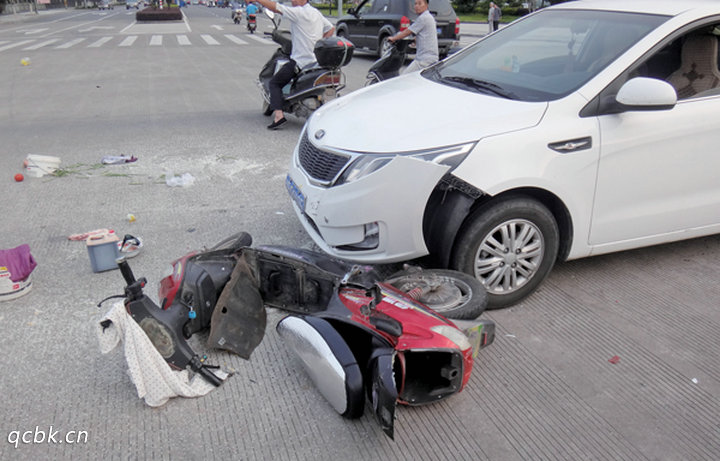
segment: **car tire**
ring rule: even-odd
[[[557,258],[560,238],[557,222],[549,209],[537,200],[524,196],[512,196],[500,200],[489,202],[472,213],[461,230],[455,246],[451,260],[451,267],[472,275],[480,280],[488,292],[488,310],[506,307],[516,303],[533,293],[550,272]]]
[[[378,44],[377,54],[378,58],[381,57],[386,50],[391,47],[391,44],[389,40],[390,35],[383,35],[380,39],[378,43],[379,45]]]
[[[487,292],[480,281],[472,276],[462,272],[452,270],[411,268],[391,275],[385,282],[400,290],[444,316],[451,319],[477,319],[487,307],[488,299]]]

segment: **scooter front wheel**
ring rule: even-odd
[[[263,100],[263,107],[262,105],[263,115],[266,116],[270,116],[273,112],[274,111],[270,108],[270,104],[267,101]]]
[[[364,86],[369,86],[380,82],[381,81],[377,74],[374,72],[372,72],[367,75],[366,80]]]
[[[463,272],[441,269],[422,269],[416,268],[398,272],[389,277],[385,282],[404,292],[408,295],[448,318],[455,319],[475,319],[486,309],[488,300],[487,292],[479,280]]]

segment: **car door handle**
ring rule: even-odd
[[[579,138],[550,143],[548,147],[553,150],[560,153],[570,153],[590,149],[592,146],[592,138],[588,136],[588,137]]]

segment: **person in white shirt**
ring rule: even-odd
[[[267,129],[275,130],[287,121],[282,110],[283,104],[282,88],[297,74],[298,70],[316,61],[314,54],[314,46],[319,39],[332,36],[335,30],[334,26],[315,8],[309,4],[307,0],[292,0],[292,6],[286,6],[271,0],[255,0],[259,3],[270,10],[283,15],[291,24],[292,44],[291,60],[274,75],[269,84],[270,88],[270,107],[273,111],[274,119]]]
[[[414,7],[415,11],[418,15],[414,22],[406,29],[389,38],[390,43],[403,39],[411,34],[415,34],[416,48],[415,60],[405,69],[404,73],[420,70],[430,66],[439,60],[439,56],[437,36],[437,27],[435,19],[430,12],[428,0],[415,0]]]

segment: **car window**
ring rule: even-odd
[[[542,11],[504,28],[440,64],[433,71],[422,74],[444,83],[472,91],[483,92],[509,98],[530,101],[547,101],[561,98],[574,91],[592,78],[649,32],[668,19],[666,16],[631,13],[558,9]]]
[[[433,15],[442,17],[446,16],[450,16],[454,15],[454,10],[451,4],[448,0],[431,0],[429,4],[429,9]]]
[[[679,100],[716,95],[720,94],[720,68],[719,64],[720,46],[720,23],[705,26],[691,31],[680,37],[674,39],[659,50],[632,67],[627,78],[640,76],[660,79],[666,81],[672,85],[676,91]]]
[[[375,0],[374,3],[372,10],[372,13],[377,14],[379,14],[387,12],[389,8],[389,0]]]
[[[372,9],[373,8],[374,0],[367,0],[362,6],[359,10],[358,13],[361,15],[369,13]]]

